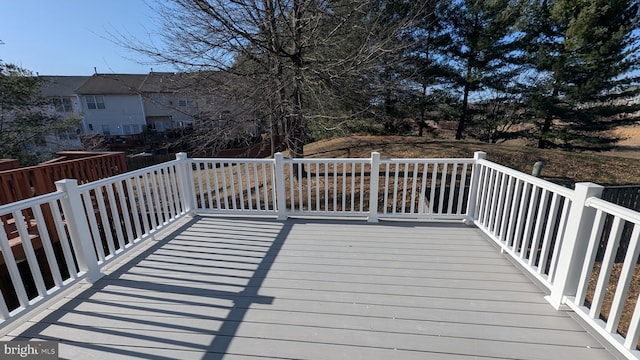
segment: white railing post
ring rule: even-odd
[[[476,202],[478,198],[479,194],[477,194],[479,186],[480,168],[478,161],[486,159],[486,152],[478,151],[474,153],[474,163],[472,169],[470,188],[469,190],[467,206],[467,218],[464,222],[468,225],[472,225],[476,219],[477,215],[475,211],[476,206]]]
[[[378,222],[378,200],[379,178],[380,152],[372,152],[371,157],[370,182],[370,189],[369,194],[370,194],[368,222]],[[362,192],[364,189],[361,189]]]
[[[561,243],[553,282],[550,295],[546,298],[557,311],[563,303],[565,296],[575,296],[581,270],[584,262],[590,234],[593,226],[596,210],[585,205],[588,198],[596,197],[600,197],[603,190],[602,186],[592,183],[576,183],[565,231]]]
[[[57,190],[63,192],[67,195],[61,200],[61,204],[68,231],[69,233],[80,271],[86,271],[89,281],[94,282],[103,276],[99,269],[97,259],[87,218],[78,187],[78,182],[74,179],[63,179],[55,182]]]
[[[186,152],[176,153],[176,159],[180,161],[179,165],[176,167],[179,171],[178,184],[182,197],[182,201],[184,205],[184,210],[186,214],[193,215],[196,211],[193,173],[190,158],[189,160]]]
[[[285,183],[284,160],[282,153],[278,152],[279,153],[274,154],[275,168],[274,166],[275,175],[274,173],[275,180],[276,192],[276,196],[277,216],[278,220],[287,220],[287,207],[286,202]]]

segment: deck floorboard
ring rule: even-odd
[[[152,240],[120,267],[112,269],[94,285],[75,291],[4,338],[60,340],[60,358],[107,359],[152,358],[159,359],[501,359],[614,359],[612,355],[565,313],[556,311],[543,299],[543,292],[516,268],[473,227],[450,223],[384,222],[370,224],[362,221],[291,219],[284,222],[269,219],[202,216],[191,222],[189,226],[164,237]]]

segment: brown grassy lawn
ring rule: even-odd
[[[345,138],[336,138],[321,141],[305,146],[305,156],[314,158],[369,157],[372,151],[380,152],[383,158],[448,158],[473,157],[474,150],[487,152],[487,159],[529,174],[535,162],[542,160],[545,164],[541,175],[544,179],[570,187],[576,182],[593,182],[604,185],[640,184],[640,150],[633,154],[629,154],[629,148],[625,148],[624,158],[616,156],[616,151],[605,154],[584,152],[570,152],[555,150],[543,150],[531,147],[498,145],[467,141],[459,141],[443,139],[429,139],[412,136],[407,137],[395,136],[353,136]],[[621,334],[625,335],[640,291],[640,267],[638,265],[628,294],[618,330]],[[607,319],[622,264],[614,264],[600,318]],[[591,302],[601,264],[597,263],[594,267],[587,296],[587,303]]]
[[[529,174],[535,162],[541,160],[545,162],[542,177],[547,180],[569,186],[576,182],[589,181],[604,185],[640,184],[640,160],[636,159],[618,157],[586,152],[569,152],[557,150],[543,150],[531,147],[499,145],[468,141],[460,141],[441,139],[430,139],[413,136],[353,136],[344,138],[335,138],[321,141],[305,146],[305,156],[317,158],[330,157],[369,157],[372,151],[379,151],[382,157],[391,158],[410,158],[473,157],[474,151],[486,151],[487,159]]]

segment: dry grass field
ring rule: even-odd
[[[521,146],[488,144],[480,142],[422,138],[415,136],[352,136],[350,137],[329,139],[310,144],[305,147],[305,155],[312,158],[335,157],[370,157],[371,151],[379,151],[383,158],[444,158],[473,157],[474,151],[485,151],[489,160],[502,164],[526,173],[531,173],[534,162],[543,161],[545,163],[541,178],[570,187],[574,182],[593,182],[603,185],[619,185],[640,184],[640,155],[636,158],[616,156],[616,152],[610,152],[606,154],[589,152],[570,152],[558,150],[546,150]],[[629,149],[623,152],[628,155]],[[636,152],[640,154],[640,146]],[[640,134],[637,141],[640,143]]]

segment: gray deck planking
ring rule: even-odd
[[[78,289],[4,338],[61,340],[60,358],[105,359],[147,358],[170,359],[239,359],[254,358],[311,359],[609,359],[614,357],[565,313],[555,311],[543,298],[543,293],[483,238],[478,229],[455,224],[398,222],[371,224],[360,221],[296,219],[283,222],[266,219],[244,218],[200,217],[165,238],[148,242],[130,261],[115,269],[95,284]]]

